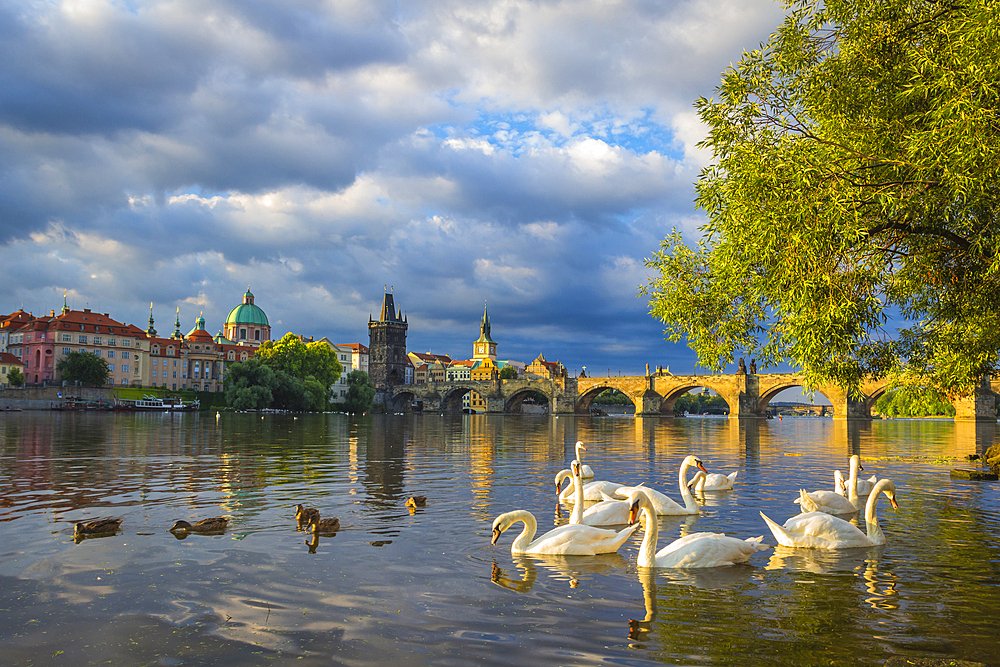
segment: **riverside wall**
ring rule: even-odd
[[[108,403],[113,402],[115,389],[111,388],[66,386],[64,387],[30,387],[0,390],[0,413],[6,409],[37,410],[51,410],[60,406],[70,397],[88,401],[102,401]]]

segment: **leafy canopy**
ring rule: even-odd
[[[345,412],[355,414],[368,412],[372,410],[376,390],[367,373],[360,370],[353,370],[347,376],[348,388],[344,405]]]
[[[328,387],[336,383],[343,371],[343,367],[337,359],[334,351],[328,344],[318,341],[307,344],[290,331],[278,341],[265,341],[257,350],[255,357],[274,370],[284,372],[295,378],[303,381],[310,376],[323,385]]]
[[[107,363],[103,358],[89,352],[75,351],[57,360],[56,369],[60,374],[63,380],[83,383],[98,386],[102,386],[107,383],[109,375],[109,368]]]
[[[946,390],[965,390],[998,365],[1000,301],[997,222],[1000,176],[1000,3],[978,0],[956,3],[933,0],[792,0],[786,20],[761,48],[744,54],[739,64],[725,71],[716,99],[699,99],[695,104],[710,133],[701,145],[712,150],[715,162],[703,171],[696,186],[696,204],[708,217],[699,246],[690,248],[676,231],[645,264],[657,273],[639,291],[650,299],[650,314],[663,322],[669,340],[687,339],[704,366],[720,371],[742,349],[768,367],[783,362],[801,368],[809,386],[832,381],[856,394],[862,376],[889,377]]]
[[[18,367],[11,367],[6,376],[9,385],[13,387],[20,387],[24,384],[26,380],[24,375]]]

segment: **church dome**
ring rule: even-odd
[[[243,302],[232,309],[225,320],[225,325],[236,325],[243,324],[269,327],[269,323],[266,315],[262,309],[254,304],[254,297],[248,288],[243,298]]]

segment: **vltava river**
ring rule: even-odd
[[[946,421],[896,420],[857,426],[814,417],[740,425],[724,419],[595,418],[508,416],[312,416],[75,414],[0,412],[0,664],[235,665],[583,665],[603,663],[634,665],[880,665],[892,656],[948,657],[992,663],[1000,650],[1000,525],[998,484],[951,480],[948,471],[965,455],[994,443],[995,433]],[[582,440],[598,479],[652,485],[678,500],[677,469],[685,454],[698,454],[712,473],[739,471],[735,491],[707,494],[697,518],[662,517],[659,546],[689,531],[715,531],[775,543],[758,511],[781,522],[796,513],[798,489],[832,488],[833,469],[847,470],[849,454],[860,453],[865,472],[896,481],[899,510],[881,501],[878,516],[889,541],[884,547],[828,552],[774,548],[756,554],[749,564],[709,570],[644,570],[635,567],[641,530],[616,554],[597,557],[512,558],[509,548],[521,524],[490,545],[491,522],[500,512],[526,508],[537,517],[541,531],[566,521],[566,507],[557,514],[553,477],[572,460],[574,442]],[[300,502],[340,518],[342,531],[317,541],[296,530],[293,506]],[[232,520],[226,534],[175,538],[167,529],[176,521],[223,515]],[[125,519],[118,535],[73,541],[75,522],[107,517]],[[407,509],[405,499],[416,494],[428,496],[427,507]]]

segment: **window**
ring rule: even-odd
[[[84,344],[88,343],[88,337],[85,335],[79,335],[78,338],[78,342]]]
[[[177,372],[175,370],[173,373],[173,377],[175,380],[177,376]],[[177,386],[175,385],[174,385],[175,387]]]
[[[106,355],[108,359],[109,358],[115,358],[115,351],[113,350],[109,350]]]
[[[65,348],[62,348],[62,354],[64,355],[68,355],[71,353],[72,349],[67,347],[63,347]]]
[[[169,356],[173,356],[174,354],[174,348],[172,347],[168,347],[167,350],[167,355]]]
[[[117,345],[116,344],[116,339],[114,338],[108,338],[107,344],[111,346]]]
[[[235,360],[235,353],[234,351],[230,351],[227,356],[228,360]]]
[[[71,342],[72,340],[72,334],[65,333],[61,333],[60,340],[63,342]]]
[[[131,346],[131,339],[123,339],[122,341],[122,345],[127,347]]]
[[[103,355],[101,355],[101,350],[97,349],[94,349],[93,352],[94,355],[99,357]]]
[[[130,357],[130,352],[128,351],[122,351],[121,358],[124,359],[129,359]]]
[[[240,329],[239,331],[240,339],[242,340],[246,340],[247,338],[247,330],[245,329]]]
[[[157,372],[158,371],[154,370],[152,372],[152,377],[155,378],[157,377]]]
[[[113,373],[115,370],[115,364],[108,364],[108,366],[109,372]]]
[[[94,336],[93,339],[93,344],[98,345],[102,345],[102,338],[98,336]]]
[[[258,329],[254,331],[254,337],[257,341],[261,340],[261,331]]]
[[[176,368],[178,364],[177,363],[177,359],[173,360],[173,367]]]
[[[128,383],[128,379],[126,378],[122,378],[121,380],[121,384],[123,385],[127,385]]]
[[[130,366],[127,364],[122,364],[121,369],[122,373],[128,373],[130,370]]]
[[[154,358],[152,361],[152,365],[154,366],[157,366],[158,364],[158,360]]]

